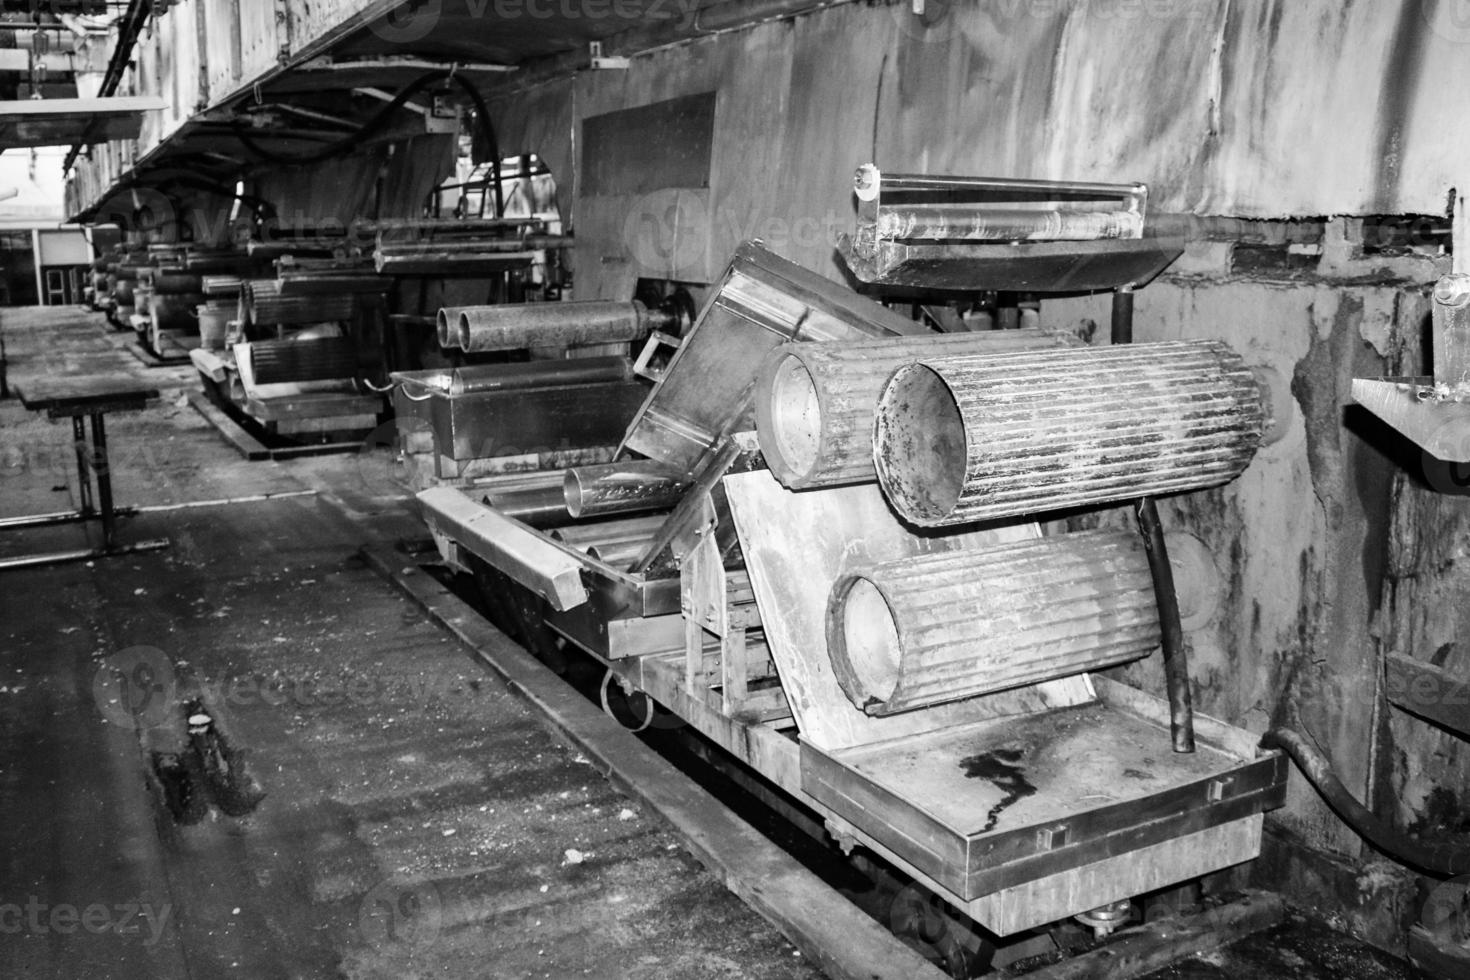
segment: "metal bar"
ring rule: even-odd
[[[85,420],[80,414],[72,417],[74,440],[74,449],[76,456],[79,481],[79,502],[78,515],[90,516],[93,512],[91,488],[91,476],[89,471],[88,446],[85,429]]]
[[[930,190],[946,190],[1005,191],[1027,193],[1054,193],[1071,196],[1084,195],[1131,198],[1144,191],[1145,185],[1138,183],[1113,183],[1004,178],[973,177],[949,175],[895,174],[884,172],[881,176],[881,188],[884,193]]]
[[[879,209],[875,231],[881,238],[898,240],[921,239],[997,241],[1004,242],[1021,240],[1074,241],[1140,237],[1143,225],[1142,216],[1136,211],[1120,210],[1098,211],[1064,209],[1042,210],[1008,207],[942,204],[919,204],[894,206],[885,204]]]
[[[499,513],[533,527],[541,528],[565,524],[573,519],[567,510],[564,489],[559,483],[542,487],[526,488],[504,491],[492,491],[485,493],[484,502]]]
[[[94,455],[93,461],[98,485],[98,497],[103,529],[104,547],[110,551],[114,546],[115,524],[115,514],[111,483],[104,418],[103,413],[94,411],[91,415],[92,439]]]
[[[1132,286],[1125,285],[1113,291],[1111,306],[1111,342],[1115,345],[1131,344],[1133,340],[1133,330],[1134,292]]]
[[[169,539],[153,539],[124,545],[27,555],[0,559],[0,571],[19,569],[73,561],[102,558],[164,549],[170,546]]]

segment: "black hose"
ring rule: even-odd
[[[246,148],[265,161],[279,165],[301,165],[321,162],[356,151],[368,136],[384,127],[410,98],[429,85],[442,79],[452,79],[465,91],[474,107],[478,126],[489,158],[496,171],[496,217],[502,216],[503,208],[498,177],[499,155],[498,142],[487,105],[478,89],[466,78],[450,68],[428,72],[407,84],[381,109],[355,131],[315,151],[299,155],[281,154],[266,148],[248,133],[246,127],[236,124],[233,128],[234,134]]]
[[[1193,712],[1187,653],[1178,605],[1178,601],[1164,533],[1154,498],[1144,497],[1136,501],[1135,508],[1140,533],[1150,568],[1161,631],[1161,646],[1170,714],[1172,747],[1176,753],[1186,754],[1196,752]]]
[[[1286,752],[1329,805],[1353,830],[1386,854],[1408,865],[1432,874],[1449,877],[1470,874],[1470,843],[1462,842],[1429,843],[1395,830],[1364,807],[1343,785],[1334,772],[1329,760],[1293,729],[1277,728],[1268,732],[1260,743],[1263,748],[1277,748]]]

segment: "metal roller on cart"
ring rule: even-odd
[[[1285,760],[1257,752],[1251,734],[1191,712],[1187,694],[1162,698],[1092,674],[1093,670],[1161,653],[1171,677],[1181,676],[1177,607],[1154,537],[1113,530],[1044,537],[1031,516],[1053,507],[1066,467],[1025,470],[1001,520],[919,529],[902,519],[876,480],[883,466],[922,465],[895,442],[876,470],[872,434],[888,380],[917,363],[939,366],[1016,358],[1007,382],[1022,388],[1075,380],[1100,352],[1038,330],[944,336],[747,242],[708,293],[694,326],[680,338],[652,333],[639,364],[651,365],[657,346],[673,348],[611,458],[588,470],[554,466],[469,480],[444,478],[418,495],[424,517],[449,565],[477,572],[510,629],[531,645],[570,642],[607,665],[609,683],[657,702],[816,813],[845,850],[861,844],[1000,937],[1081,915],[1249,860],[1258,854],[1263,812],[1284,802]],[[1146,263],[1127,243],[1142,229],[1143,187],[1123,184],[1134,197],[1082,203],[1102,186],[1019,182],[1034,199],[1071,201],[1059,220],[938,208],[907,229],[996,229],[1059,249],[1037,256],[1009,242],[966,247],[1024,251],[962,267],[958,251],[936,267],[944,284],[991,289],[984,273],[998,268],[1030,290],[1056,283],[1057,255],[1078,256],[1098,289],[1142,283],[1178,253],[1155,252]],[[1224,345],[1178,345],[1183,355],[1214,366],[1204,389],[1164,382],[1167,430],[1159,484],[1141,453],[1125,469],[1139,487],[1184,489],[1226,482],[1249,462],[1260,434],[1260,392]],[[979,448],[1051,451],[1047,412],[1013,414],[982,437],[961,426],[914,448],[957,450],[963,475],[967,437]],[[606,477],[621,485],[612,498],[640,509],[575,519],[572,497],[597,491]],[[1136,391],[1093,391],[1108,436],[1126,448],[1128,425],[1112,416]],[[1189,439],[1209,431],[1210,454],[1198,455]],[[1130,365],[1170,357],[1138,348]]]

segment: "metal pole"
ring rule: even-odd
[[[103,531],[104,549],[112,550],[114,543],[115,515],[114,511],[103,412],[92,412],[91,417],[94,456],[93,460],[98,484],[98,498],[100,506]]]
[[[91,516],[93,510],[91,488],[91,477],[89,465],[89,449],[85,431],[85,419],[80,415],[72,416],[74,436],[74,449],[76,457],[79,482],[79,505],[78,514],[84,518]]]

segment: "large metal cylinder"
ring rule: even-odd
[[[202,292],[201,277],[190,273],[176,272],[156,272],[152,280],[152,287],[155,294],[160,295],[173,295],[198,294]]]
[[[887,715],[1106,667],[1143,657],[1160,644],[1160,629],[1146,553],[1136,535],[1118,530],[1097,530],[1013,543],[983,550],[941,552],[908,557],[846,572],[834,584],[827,611],[827,640],[834,673],[845,694],[868,715]]]
[[[771,472],[788,488],[797,489],[873,481],[876,477],[873,461],[873,415],[884,384],[898,367],[924,357],[940,357],[1070,346],[1080,343],[1073,335],[1028,328],[828,343],[788,343],[772,351],[765,360],[757,382],[755,408],[761,448]]]
[[[468,352],[490,351],[540,347],[568,347],[633,341],[642,339],[655,329],[672,326],[676,319],[670,314],[650,310],[638,301],[623,302],[591,300],[549,303],[509,304],[461,308],[458,319],[458,345]]]
[[[885,385],[877,406],[874,431],[874,459],[879,480],[896,512],[919,526],[947,525],[1089,506],[1144,496],[1192,490],[1228,482],[1248,465],[1260,441],[1263,425],[1262,396],[1254,376],[1229,346],[1220,341],[1189,341],[947,358],[927,358],[899,369]]]
[[[565,507],[571,516],[580,519],[614,514],[653,510],[671,507],[678,503],[690,482],[689,477],[660,462],[651,460],[631,460],[567,469],[564,478]]]
[[[238,318],[243,322],[266,325],[294,325],[352,319],[354,298],[349,294],[329,295],[281,296],[278,284],[274,279],[243,280],[241,287]]]

